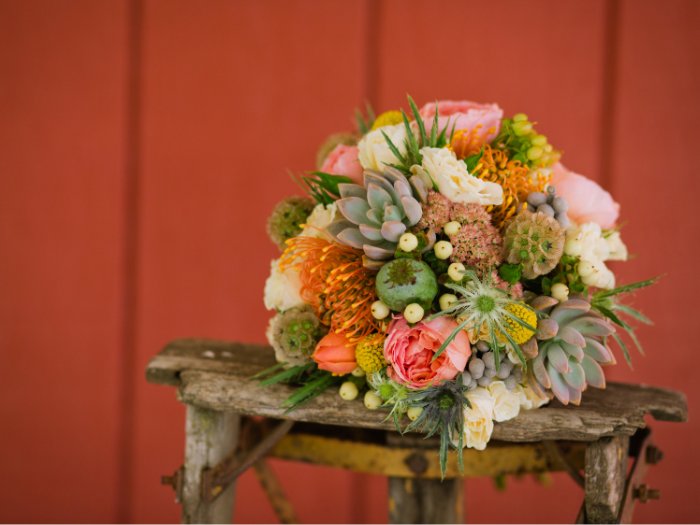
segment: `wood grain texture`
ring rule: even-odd
[[[217,410],[234,410],[242,414],[366,428],[394,429],[393,423],[385,420],[386,412],[366,410],[361,401],[347,402],[341,399],[334,390],[329,390],[310,402],[288,414],[280,407],[293,390],[287,386],[263,387],[250,377],[275,363],[273,353],[269,347],[207,340],[186,339],[173,342],[151,361],[147,369],[148,381],[178,386],[178,396],[182,402]],[[525,442],[544,440],[557,440],[594,441],[603,436],[630,435],[637,429],[645,426],[644,415],[650,414],[657,419],[669,421],[684,421],[687,416],[687,408],[683,394],[658,388],[619,384],[610,384],[606,390],[588,389],[580,407],[562,406],[556,401],[541,409],[523,412],[515,419],[495,425],[493,439],[502,441]]]
[[[585,523],[616,523],[618,519],[620,508],[625,492],[625,483],[627,471],[629,440],[626,436],[617,436],[608,438],[604,438],[589,445],[586,452],[585,467]]]

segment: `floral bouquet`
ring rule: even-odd
[[[287,198],[276,206],[268,222],[268,235],[283,252],[273,263],[265,288],[265,307],[276,312],[266,332],[279,364],[257,376],[266,385],[285,382],[298,387],[284,405],[290,410],[332,387],[348,402],[361,395],[368,410],[385,409],[399,430],[440,435],[443,472],[449,447],[484,449],[496,423],[516,417],[521,410],[538,408],[555,397],[563,404],[579,404],[586,387],[605,388],[604,366],[616,363],[610,344],[613,340],[630,362],[624,334],[642,351],[628,319],[650,323],[644,315],[619,301],[620,295],[651,284],[654,280],[616,287],[615,275],[605,263],[628,258],[616,224],[620,206],[597,183],[570,171],[559,162],[561,155],[522,113],[506,119],[498,105],[448,101],[429,103],[419,109],[409,96],[409,112],[390,110],[376,117],[369,106],[365,114],[357,112],[358,132],[333,135],[321,148],[317,161],[319,170],[296,177],[309,196]]]

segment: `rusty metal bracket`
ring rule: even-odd
[[[210,502],[217,498],[226,488],[230,484],[245,471],[263,458],[292,427],[294,422],[290,420],[280,422],[273,428],[268,430],[269,425],[267,421],[257,422],[251,419],[245,419],[241,431],[241,446],[227,457],[215,467],[204,469],[202,475],[201,495],[204,501]]]
[[[182,502],[182,496],[184,476],[184,467],[182,466],[172,473],[174,474],[168,475],[161,475],[161,484],[171,486],[174,490],[177,504]]]
[[[649,466],[658,463],[663,457],[662,451],[652,444],[650,439],[651,431],[647,429],[637,432],[638,442],[630,445],[635,447],[634,454],[636,458],[627,477],[625,494],[623,499],[618,517],[618,523],[631,523],[635,502],[645,503],[650,500],[660,499],[660,491],[649,487],[643,481]]]

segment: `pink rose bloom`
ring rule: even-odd
[[[351,146],[338,144],[326,157],[320,169],[323,172],[338,175],[343,175],[352,178],[355,183],[362,184],[362,179],[363,169],[358,158],[358,150],[357,146]]]
[[[455,101],[443,100],[436,103],[429,103],[423,106],[419,111],[426,125],[426,129],[430,129],[436,110],[437,105],[439,130],[446,127],[449,133],[454,125],[455,131],[462,130],[469,136],[478,137],[480,142],[479,147],[485,143],[490,142],[497,136],[500,129],[500,123],[503,116],[503,110],[496,104],[481,104],[469,101]]]
[[[440,317],[430,321],[418,323],[411,327],[402,316],[396,316],[389,327],[388,335],[384,345],[384,357],[391,365],[387,372],[390,378],[409,387],[416,389],[438,384],[443,381],[453,379],[464,370],[471,352],[470,342],[465,331],[460,331],[439,357],[433,361],[433,356],[458,325],[454,320],[448,317]]]
[[[552,167],[553,174],[550,182],[556,189],[556,194],[566,200],[569,207],[567,213],[570,219],[579,224],[591,222],[597,223],[603,228],[612,228],[618,219],[620,207],[618,203],[613,200],[612,196],[595,182],[582,175],[569,171],[560,162]]]

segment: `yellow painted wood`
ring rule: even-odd
[[[271,451],[270,456],[282,459],[347,469],[353,471],[395,477],[440,479],[439,457],[436,450],[407,447],[392,447],[306,434],[291,434],[284,437]],[[448,459],[446,478],[494,476],[502,474],[537,473],[566,470],[558,458],[550,456],[540,444],[512,444],[490,443],[485,451],[464,449],[464,471],[460,475],[456,454],[451,453]],[[586,444],[571,444],[564,452],[564,456],[577,468],[583,469]],[[419,465],[418,472],[409,468],[409,464]]]

